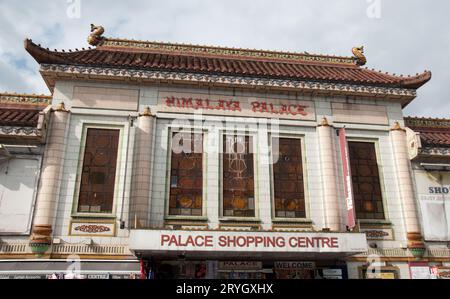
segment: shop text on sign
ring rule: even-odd
[[[215,95],[169,92],[159,92],[158,109],[159,112],[192,113],[199,113],[203,114],[232,116],[255,117],[278,118],[308,120],[315,120],[315,114],[314,103],[311,101],[306,101],[295,99],[284,99],[251,97]]]
[[[361,233],[338,233],[304,232],[285,232],[263,231],[258,232],[242,231],[207,231],[185,230],[181,231],[167,230],[133,230],[130,235],[130,250],[137,250],[164,251],[198,251],[225,252],[229,251],[236,252],[348,252],[363,252],[367,250],[367,242],[366,235]]]
[[[242,111],[240,102],[233,100],[213,100],[207,99],[176,97],[173,96],[165,98],[165,103],[167,107],[173,107],[185,109],[192,109],[197,110],[201,109],[208,110],[231,111]],[[285,114],[290,115],[302,115],[306,117],[307,113],[305,110],[308,106],[297,104],[283,104],[277,105],[273,103],[265,101],[254,101],[250,103],[252,112],[257,113]]]
[[[216,241],[214,236],[210,235],[199,235],[195,236],[191,235],[184,236],[177,234],[163,234],[160,239],[161,241],[161,246],[166,246],[178,248],[183,247],[214,247],[216,246],[224,248],[244,247],[249,248],[256,248],[260,247],[265,248],[284,248],[288,247],[293,248],[339,248],[339,241],[337,237],[300,237],[294,236],[287,238],[283,236],[218,236]]]

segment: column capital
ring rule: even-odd
[[[325,117],[323,117],[320,122],[318,126],[319,127],[332,127],[332,125],[330,125],[327,118]]]
[[[66,113],[70,112],[70,111],[66,109],[65,104],[64,102],[60,102],[57,106],[57,107],[53,109],[53,111],[62,112],[68,112]]]
[[[143,112],[139,114],[139,117],[148,117],[153,116],[151,110],[149,106],[148,106],[146,107],[145,107]]]
[[[406,130],[400,126],[400,123],[396,121],[393,126],[390,130],[391,131],[401,131],[406,132]]]

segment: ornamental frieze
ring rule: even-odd
[[[450,148],[432,148],[426,147],[428,148],[423,148],[419,149],[419,154],[424,155],[429,155],[446,156],[450,156]]]
[[[366,234],[368,240],[393,240],[394,238],[394,234],[392,229],[390,228],[361,228],[361,232]]]
[[[293,89],[300,89],[306,91],[323,91],[339,93],[349,93],[361,95],[372,95],[395,96],[411,98],[416,97],[416,91],[412,89],[384,87],[380,87],[361,85],[337,83],[319,82],[262,78],[201,74],[174,72],[131,69],[109,68],[79,66],[67,65],[57,65],[41,64],[41,73],[61,73],[75,75],[90,75],[94,74],[100,77],[113,77],[132,78],[138,80],[168,80],[201,83],[213,83],[229,85],[233,85],[257,87],[266,87]]]
[[[450,120],[444,119],[440,119],[412,118],[405,118],[405,125],[409,127],[417,127],[438,128],[449,128],[450,126]]]
[[[288,60],[297,61],[330,63],[343,64],[355,65],[355,57],[346,57],[332,56],[318,55],[303,53],[275,52],[277,51],[263,51],[244,49],[229,48],[201,46],[178,44],[167,44],[163,43],[147,42],[117,39],[109,39],[103,39],[102,46],[107,47],[127,47],[140,48],[148,50],[153,50],[169,52],[179,52],[195,54],[205,54],[236,57],[236,56],[243,57]]]
[[[104,223],[100,221],[99,222],[95,221],[85,221],[73,220],[70,225],[70,235],[75,236],[97,236],[101,237],[114,236],[115,234],[115,222],[106,222]]]
[[[374,231],[367,231],[365,232],[368,238],[374,239],[378,239],[383,238],[389,236],[389,233],[388,233],[384,231],[376,230],[372,230]]]
[[[51,97],[49,96],[30,95],[10,94],[0,94],[0,103],[17,104],[22,104],[43,105],[50,105],[51,101]]]
[[[107,232],[111,230],[110,228],[102,225],[82,225],[74,228],[75,231],[79,231],[87,233],[98,233]]]
[[[35,137],[40,136],[40,132],[41,131],[36,128],[28,127],[18,127],[0,126],[0,135],[13,136],[31,136]]]

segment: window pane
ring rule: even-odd
[[[348,142],[349,149],[350,163],[352,176],[353,188],[356,216],[359,219],[385,219],[383,207],[382,196],[379,173],[374,143],[364,142]]]
[[[273,172],[274,186],[275,208],[275,216],[283,218],[306,218],[304,191],[303,171],[301,145],[301,139],[281,138],[279,140],[278,153],[274,152],[274,159]],[[274,161],[276,156],[278,156],[278,160]]]
[[[112,213],[113,207],[116,170],[119,136],[120,130],[98,129],[88,129],[87,132],[86,142],[81,179],[80,191],[78,205],[78,212],[87,213]]]
[[[223,152],[223,216],[238,217],[255,217],[254,179],[252,144],[252,137],[244,136],[224,135]]]
[[[202,165],[203,161],[203,135],[190,133],[174,133],[172,140],[171,169],[170,182],[169,215],[202,216],[202,206],[203,200],[202,196],[203,190],[203,169]]]

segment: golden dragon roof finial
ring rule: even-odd
[[[367,60],[364,54],[364,46],[359,46],[361,47],[354,47],[352,48],[352,52],[355,58],[356,58],[356,62],[358,66],[362,66],[366,64],[367,62]]]
[[[90,45],[95,46],[96,46],[101,43],[101,42],[104,38],[102,36],[105,31],[103,27],[101,26],[97,26],[93,24],[91,24],[91,33],[88,38],[87,40]]]

